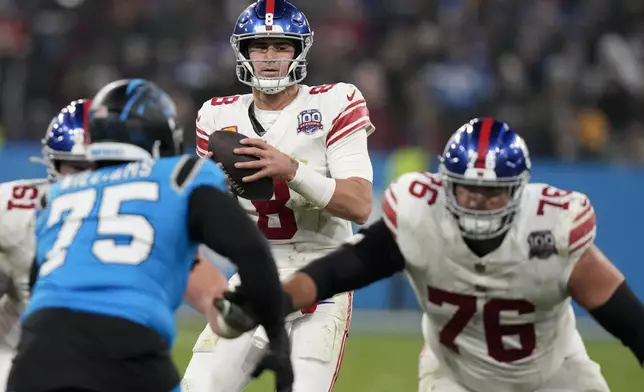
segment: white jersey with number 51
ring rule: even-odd
[[[338,179],[360,177],[372,182],[372,170],[370,162],[348,166],[340,163],[340,159],[352,146],[352,139],[358,137],[361,132],[368,135],[375,129],[370,120],[366,103],[359,89],[352,84],[338,83],[312,87],[299,84],[297,97],[285,108],[278,112],[266,112],[255,109],[255,113],[260,123],[268,123],[262,139],[279,150],[327,177]],[[263,202],[253,202],[239,198],[240,202],[271,243],[280,268],[299,268],[318,255],[336,247],[352,235],[351,223],[316,207],[302,196],[289,188],[285,181],[275,179],[274,184],[274,194],[272,200]],[[252,94],[224,97],[216,97],[204,103],[198,114],[196,125],[197,152],[201,157],[207,153],[209,135],[216,131],[229,131],[238,132],[252,138],[260,138],[254,130],[249,117],[249,108],[253,100]]]
[[[18,319],[25,307],[29,296],[29,276],[35,253],[35,211],[42,197],[49,187],[49,183],[45,178],[35,180],[22,180],[4,183],[0,184],[0,342],[9,347],[14,347],[17,343],[19,334]]]
[[[463,384],[475,390],[495,390],[489,383],[518,384],[525,386],[538,385],[552,375],[561,365],[578,338],[567,288],[568,278],[579,257],[593,244],[596,230],[594,210],[587,197],[579,193],[559,190],[546,184],[528,184],[523,191],[519,213],[501,245],[497,249],[483,257],[476,256],[465,244],[457,224],[444,205],[444,191],[440,177],[429,173],[410,173],[402,176],[387,189],[383,202],[384,220],[394,234],[407,264],[406,271],[429,321],[424,332],[430,346]]]

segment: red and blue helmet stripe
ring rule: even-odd
[[[446,146],[441,157],[441,161],[446,172],[455,175],[466,176],[466,173],[472,173],[471,169],[494,170],[494,178],[498,180],[517,178],[530,170],[531,163],[527,147],[523,139],[507,123],[491,118],[476,118],[464,125],[451,137]]]
[[[284,0],[259,0],[247,7],[240,15],[235,24],[233,32],[233,36],[242,36],[250,34],[281,33],[289,35],[310,35],[312,31],[306,17],[299,9],[289,2]]]

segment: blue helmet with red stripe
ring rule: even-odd
[[[490,118],[477,118],[466,123],[454,133],[448,142],[440,158],[440,171],[443,176],[446,192],[446,204],[451,213],[458,219],[462,234],[470,239],[487,239],[496,237],[508,230],[520,205],[522,192],[529,179],[531,161],[525,141],[506,123]],[[508,202],[501,208],[490,210],[481,210],[468,208],[459,204],[456,198],[455,186],[474,187],[507,188],[509,195]]]
[[[307,76],[307,55],[313,43],[313,32],[305,15],[297,7],[285,0],[259,0],[249,6],[241,13],[236,22],[230,41],[236,56],[236,75],[241,82],[267,94],[274,94],[283,90],[287,87],[301,82]],[[259,38],[280,38],[288,40],[294,44],[295,50],[295,55],[293,59],[283,60],[270,60],[277,62],[290,62],[286,76],[268,77],[260,77],[256,74],[254,61],[250,60],[248,48],[250,41]]]
[[[91,100],[85,99],[79,99],[71,102],[58,113],[51,121],[47,129],[45,136],[42,140],[42,162],[46,164],[49,177],[54,180],[59,174],[59,166],[62,161],[87,161],[87,146],[90,140],[88,132],[89,108],[91,104]]]

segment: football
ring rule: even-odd
[[[265,178],[249,183],[244,183],[241,178],[254,174],[260,169],[239,169],[234,166],[236,162],[246,162],[259,160],[258,157],[247,155],[240,155],[233,152],[235,148],[244,147],[239,142],[247,136],[235,132],[223,131],[215,131],[209,137],[208,148],[213,154],[212,159],[216,162],[221,163],[224,171],[227,176],[231,190],[238,196],[249,200],[258,201],[266,201],[271,199],[274,191],[272,178]]]

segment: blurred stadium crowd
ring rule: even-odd
[[[309,75],[305,82],[310,85],[344,81],[355,83],[366,97],[377,132],[370,139],[371,149],[390,149],[407,145],[423,146],[436,153],[456,127],[472,116],[496,115],[512,123],[525,136],[533,154],[567,160],[593,159],[644,163],[644,0],[293,0],[310,18],[316,39],[309,57]],[[0,130],[8,140],[38,140],[54,112],[72,99],[91,96],[102,84],[121,77],[143,77],[154,80],[177,99],[188,141],[194,139],[193,119],[202,102],[214,96],[245,93],[247,88],[237,82],[229,39],[236,16],[251,0],[0,0]]]

